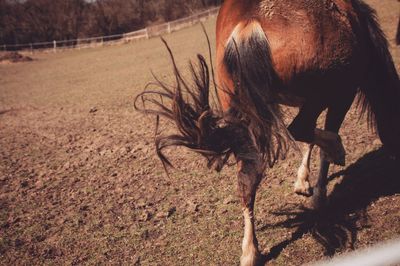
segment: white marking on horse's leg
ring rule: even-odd
[[[297,175],[297,179],[294,186],[294,190],[296,194],[307,196],[311,196],[312,192],[311,187],[309,182],[310,168],[310,163],[312,151],[314,144],[307,144],[303,157],[302,162],[298,170]]]
[[[247,208],[243,208],[244,224],[244,236],[242,244],[242,254],[240,262],[240,266],[255,266],[257,262],[259,255],[258,246],[255,233],[254,221],[253,212]]]
[[[346,154],[340,137],[338,134],[328,131],[319,129],[315,129],[315,139],[314,143],[320,147],[325,153],[326,160],[330,162],[335,164],[345,166],[345,156]]]

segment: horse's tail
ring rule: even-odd
[[[268,164],[272,166],[278,158],[285,155],[292,140],[283,121],[283,115],[279,105],[276,100],[277,91],[279,86],[279,79],[274,69],[268,40],[260,24],[256,19],[251,21],[238,23],[227,42],[225,50],[224,61],[224,65],[234,85],[233,92],[230,96],[230,107],[241,120],[245,121],[251,134],[252,134],[259,150]]]
[[[272,64],[268,42],[258,22],[246,38],[238,38],[247,28],[243,28],[233,34],[227,45],[224,61],[226,67],[236,84],[234,92],[229,92],[232,100],[229,111],[223,112],[219,106],[213,106],[210,100],[210,79],[209,68],[203,56],[198,55],[198,66],[190,65],[193,80],[189,83],[184,79],[178,69],[172,53],[167,43],[163,40],[171,57],[175,78],[175,84],[169,85],[155,78],[155,82],[149,84],[144,92],[138,95],[135,100],[135,108],[140,111],[157,116],[157,126],[160,116],[172,121],[178,130],[178,134],[160,135],[156,128],[156,151],[165,168],[172,165],[163,152],[164,148],[172,146],[183,146],[201,154],[207,158],[209,167],[214,166],[218,171],[226,164],[231,154],[239,155],[244,158],[254,159],[254,145],[263,155],[264,161],[272,165],[280,155],[284,155],[288,148],[288,144],[291,139],[282,120],[282,114],[278,105],[274,101],[272,86],[276,79]],[[227,88],[217,88],[214,81],[215,90],[219,89],[228,92]]]
[[[360,89],[361,95],[361,107],[364,112],[368,112],[368,117],[377,130],[380,138],[382,142],[391,153],[400,157],[400,81],[389,50],[386,38],[378,23],[376,13],[371,7],[359,0],[353,0],[354,6],[358,15],[364,34],[370,59],[368,63],[368,69]]]
[[[219,171],[227,162],[233,151],[232,146],[231,130],[230,126],[225,123],[222,112],[220,112],[218,107],[212,107],[210,100],[210,79],[209,68],[203,56],[198,55],[198,62],[197,66],[190,63],[190,69],[192,73],[192,81],[188,82],[184,79],[178,69],[172,52],[165,40],[162,39],[169,53],[173,67],[175,79],[175,84],[170,85],[154,76],[155,82],[149,83],[146,87],[145,91],[139,94],[135,100],[135,109],[156,116],[156,133],[155,142],[157,155],[161,160],[168,174],[167,166],[173,167],[168,158],[163,153],[163,149],[173,146],[183,146],[203,155],[208,161],[208,167],[214,167]],[[159,117],[161,117],[173,122],[179,132],[175,134],[163,135],[158,132]]]

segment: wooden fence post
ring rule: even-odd
[[[33,53],[33,46],[31,42],[30,44],[30,49],[32,55]]]
[[[57,45],[56,43],[56,40],[54,40],[53,43],[53,51],[55,54]]]
[[[3,46],[3,50],[6,51],[7,51],[7,47],[5,43]]]

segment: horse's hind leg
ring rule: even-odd
[[[242,254],[240,262],[240,266],[252,266],[257,265],[260,259],[260,255],[258,247],[258,244],[255,232],[254,215],[254,208],[256,191],[263,176],[264,167],[261,156],[254,144],[247,129],[242,128],[242,130],[237,130],[235,135],[236,139],[235,148],[235,154],[238,164],[238,190],[242,205],[244,221],[244,235],[242,245]]]
[[[326,204],[326,197],[327,189],[326,191],[327,181],[327,177],[331,160],[330,156],[321,148],[320,155],[320,167],[317,181],[313,191],[312,205],[314,209],[318,210]],[[334,106],[329,107],[326,117],[325,124],[325,132],[329,132],[333,135],[337,135],[345,117],[345,116],[349,109],[354,98],[354,94],[353,96],[341,101],[341,103]]]
[[[254,208],[256,192],[258,186],[262,178],[262,168],[260,164],[261,160],[257,159],[256,160],[250,159],[239,159],[238,188],[242,203],[244,223],[244,235],[242,245],[242,254],[240,262],[241,266],[255,266],[260,258],[257,239],[255,233]]]

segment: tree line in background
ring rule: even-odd
[[[221,0],[0,0],[0,44],[13,44],[43,42],[57,40],[67,40],[81,38],[119,34],[144,28],[147,26],[177,19],[220,4]]]

